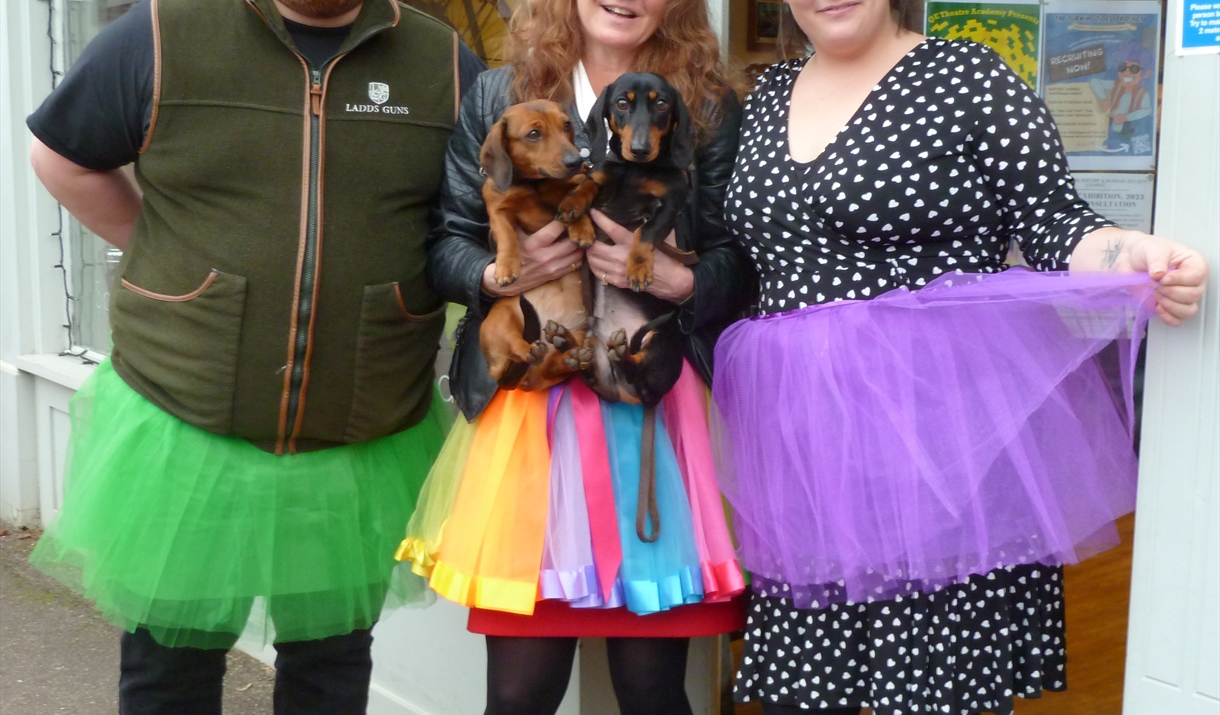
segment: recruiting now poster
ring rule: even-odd
[[[1059,129],[1072,170],[1148,171],[1154,169],[1160,26],[1160,2],[1144,0],[1078,0],[1047,5],[1043,20],[1044,44],[1042,68],[1042,93]]]
[[[956,40],[968,40],[987,45],[1001,56],[1012,70],[1036,90],[1039,77],[1040,15],[1041,7],[1038,3],[993,1],[989,2],[958,2],[951,0],[929,0],[926,5],[925,30],[926,35]]]

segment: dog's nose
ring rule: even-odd
[[[578,153],[572,152],[567,152],[564,156],[563,160],[564,166],[570,170],[576,170],[583,164],[584,160]]]
[[[647,131],[640,131],[633,134],[630,148],[634,156],[643,158],[648,156],[651,152],[652,148],[650,138],[650,133]]]

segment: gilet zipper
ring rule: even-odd
[[[313,295],[316,269],[318,228],[319,182],[322,82],[322,72],[325,66],[321,69],[310,68],[311,78],[310,156],[309,163],[307,221],[301,280],[294,340],[294,358],[290,381],[286,426],[287,438],[295,439],[297,418],[300,402],[305,369],[305,360],[309,345],[309,329],[313,308]],[[338,58],[333,58],[327,64],[333,62]]]
[[[319,183],[321,125],[323,120],[326,74],[348,53],[342,53],[331,58],[320,68],[313,68],[300,54],[296,55],[310,68],[310,143],[308,201],[306,224],[306,234],[297,314],[293,364],[291,371],[285,429],[289,453],[294,453],[298,419],[304,387],[304,379],[310,340],[310,324],[314,307],[313,303],[317,258],[317,247],[320,230],[318,216],[321,199]],[[350,47],[355,48],[374,35],[393,25],[385,25],[368,29]]]
[[[295,441],[310,341],[310,323],[314,309],[313,298],[317,268],[317,248],[319,232],[318,211],[321,200],[319,185],[321,127],[323,120],[326,71],[348,53],[343,53],[331,58],[320,68],[315,68],[301,55],[293,50],[294,54],[309,72],[310,114],[310,145],[306,231],[306,241],[302,260],[300,288],[294,299],[297,305],[295,333],[292,337],[293,355],[283,433],[277,444],[277,454],[283,454],[285,443],[289,453],[295,452]],[[351,45],[353,49],[375,34],[394,26],[395,22],[368,29]],[[245,1],[266,24],[270,25],[266,16],[252,0]]]

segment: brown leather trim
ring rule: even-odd
[[[125,278],[121,279],[121,286],[139,295],[163,302],[186,302],[196,298],[208,289],[217,277],[218,271],[213,269],[208,275],[201,286],[187,294],[181,295],[168,295],[154,292],[134,285]]]
[[[157,122],[161,97],[162,71],[162,47],[159,23],[159,0],[151,0],[150,7],[152,20],[154,47],[154,81],[151,116],[148,129],[143,143],[138,153],[142,154],[149,148]]]
[[[699,257],[695,251],[684,251],[666,242],[662,241],[656,245],[656,248],[681,264],[688,267],[695,265],[699,262]]]
[[[305,250],[307,239],[311,137],[310,131],[312,79],[308,63],[299,55],[297,56],[303,67],[306,84],[303,103],[303,128],[302,181],[298,251],[287,345],[287,355],[277,430],[276,455],[285,454],[285,442],[288,436],[287,416],[291,389],[291,377],[295,364],[295,344]]]
[[[401,291],[400,283],[394,283],[394,291],[398,306],[404,319],[410,322],[424,322],[429,320],[444,312],[447,307],[444,303],[438,308],[426,314],[422,315],[413,314],[407,310]]]
[[[318,312],[318,298],[322,260],[324,209],[323,201],[324,193],[326,130],[325,104],[329,77],[335,66],[345,55],[339,55],[329,63],[321,82],[321,95],[318,114],[319,130],[318,159],[318,174],[316,196],[315,258],[311,303],[313,307],[310,316],[297,409],[289,440],[289,453],[296,453],[295,441],[303,425],[310,375],[310,364],[314,342],[313,336]]]
[[[460,85],[459,38],[457,31],[453,33],[454,46],[453,44],[453,77],[454,85],[453,89],[454,95],[454,120],[456,125],[459,116],[461,93]]]
[[[645,407],[640,449],[640,463],[636,518],[636,534],[640,541],[646,543],[653,543],[660,537],[661,524],[657,499],[655,477],[655,455],[656,405]],[[650,520],[652,527],[650,534],[647,527]]]

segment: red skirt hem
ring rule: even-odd
[[[495,636],[536,637],[703,637],[744,630],[746,611],[746,598],[742,595],[727,602],[694,604],[644,616],[632,613],[625,608],[607,609],[573,608],[561,601],[547,599],[536,604],[534,614],[529,616],[499,611],[471,608],[467,629],[472,633]]]

